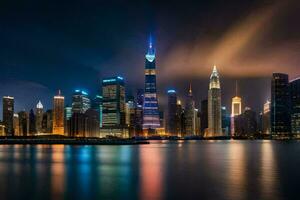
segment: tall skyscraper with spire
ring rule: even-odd
[[[196,120],[195,113],[195,102],[193,98],[192,87],[190,83],[188,94],[188,97],[186,102],[185,113],[185,135],[190,136],[195,135],[195,124]]]
[[[221,107],[221,92],[219,76],[216,66],[214,66],[213,69],[210,79],[208,94],[208,131],[207,129],[206,137],[210,137],[223,136],[222,132],[222,128]]]
[[[153,134],[156,133],[156,129],[160,127],[159,115],[158,102],[156,84],[156,62],[155,49],[153,45],[152,37],[150,35],[149,42],[148,51],[146,55],[145,56],[145,87],[144,94],[143,115],[143,128],[145,132],[149,134]]]
[[[235,122],[234,118],[239,115],[241,115],[242,111],[242,101],[241,97],[238,96],[238,86],[236,81],[235,95],[236,96],[232,98],[232,104],[231,121],[231,135],[232,137],[235,133],[235,127],[234,120]]]
[[[35,127],[36,125],[36,131],[38,134],[44,132],[42,131],[42,127],[43,111],[43,106],[41,102],[40,100],[36,106],[36,110],[35,114],[36,118],[35,123],[36,123]]]

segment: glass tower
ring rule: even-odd
[[[151,133],[156,133],[156,129],[160,127],[159,114],[158,105],[158,101],[156,87],[156,65],[155,48],[154,50],[152,39],[150,35],[148,51],[145,57],[145,83],[143,111],[143,129],[148,131],[146,132]]]
[[[290,83],[290,87],[291,105],[291,130],[292,134],[300,134],[300,78],[298,78],[296,79],[291,81]]]

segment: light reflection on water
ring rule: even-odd
[[[299,199],[297,184],[300,180],[300,173],[297,169],[300,164],[300,142],[254,141],[153,141],[150,145],[132,146],[79,146],[57,145],[0,145],[0,189],[1,199],[21,199],[28,196],[32,199],[164,199],[219,199]]]

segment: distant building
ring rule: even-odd
[[[262,119],[262,134],[266,135],[270,135],[271,133],[271,119],[270,117],[271,103],[272,102],[268,101],[264,104],[263,108]]]
[[[135,118],[136,110],[136,105],[134,101],[134,98],[130,98],[126,101],[125,108],[125,120],[127,127],[128,125],[130,136],[132,136],[130,137],[135,136],[135,124],[136,116]]]
[[[103,105],[102,100],[103,102],[103,97],[99,95],[96,95],[94,99],[93,98],[91,108],[96,111],[98,112],[98,116],[99,126],[101,129],[103,122]]]
[[[88,98],[88,93],[82,90],[75,90],[72,97],[72,113],[84,113],[91,107],[91,103],[89,97]]]
[[[185,122],[184,113],[181,102],[180,100],[177,100],[176,109],[175,123],[176,131],[177,135],[175,136],[182,137],[185,132]]]
[[[222,118],[222,127],[223,135],[228,136],[230,135],[231,123],[231,118],[232,120],[231,116],[225,106],[222,106],[221,110]]]
[[[152,38],[150,36],[148,51],[145,57],[145,83],[143,111],[143,128],[146,134],[154,134],[156,133],[156,129],[161,127],[159,117],[159,110],[157,94],[156,81],[156,61],[155,50],[153,46]]]
[[[136,101],[137,105],[143,106],[144,102],[144,90],[142,89],[138,89],[137,92],[137,103]]]
[[[16,113],[14,113],[13,125],[14,129],[14,136],[20,136],[20,130],[19,119],[19,115]]]
[[[210,79],[208,94],[208,128],[207,132],[206,137],[210,137],[223,136],[222,129],[221,108],[221,92],[219,76],[216,66],[214,66]]]
[[[2,121],[1,123],[0,121],[0,136],[6,136],[6,132],[4,131],[6,131],[5,126]]]
[[[195,102],[193,98],[192,89],[191,85],[190,85],[188,93],[188,95],[185,108],[185,134],[186,136],[190,136],[195,135],[195,124],[196,120],[195,113]]]
[[[65,107],[64,116],[65,114],[64,119],[64,131],[67,136],[71,135],[70,134],[69,132],[70,128],[70,121],[72,117],[72,107],[68,106]]]
[[[59,90],[58,95],[54,96],[53,105],[53,134],[57,134],[64,135],[64,96],[62,96],[60,91]]]
[[[292,134],[300,134],[300,78],[298,78],[293,80],[289,82],[290,88],[291,106],[291,130]]]
[[[271,132],[273,136],[284,136],[290,133],[290,104],[289,83],[289,79],[287,74],[277,73],[273,73],[272,79],[271,90]]]
[[[167,94],[168,94],[168,108],[167,124],[167,128],[166,132],[171,135],[176,135],[177,137],[178,132],[177,128],[177,124],[175,123],[178,123],[176,119],[177,117],[177,95],[175,90],[168,90]]]
[[[195,131],[194,135],[199,136],[201,135],[201,117],[200,113],[198,109],[194,109],[194,113],[195,125]]]
[[[6,130],[6,135],[9,136],[13,136],[14,134],[13,122],[14,112],[14,97],[8,96],[4,96],[3,99],[3,125],[5,126]]]
[[[32,108],[29,113],[29,135],[31,135],[31,136],[36,134],[36,117]]]
[[[235,120],[233,119],[237,116],[241,115],[242,111],[242,98],[238,96],[237,85],[236,83],[236,93],[235,97],[232,98],[231,113],[231,130],[230,130],[232,137],[235,133],[235,129],[234,129],[235,127],[234,122]]]
[[[128,137],[128,129],[125,123],[125,86],[123,77],[118,76],[114,77],[103,79],[102,84],[103,106],[103,116],[102,114],[103,119],[101,132],[101,136],[111,135],[121,137]]]
[[[208,125],[208,100],[206,99],[204,100],[202,100],[201,103],[201,118],[200,116],[201,122],[201,135],[204,136],[205,132],[206,129],[207,131]]]
[[[43,132],[42,128],[43,112],[43,106],[40,100],[36,106],[35,114],[36,118],[36,130],[37,134],[41,133]]]
[[[238,136],[243,136],[248,137],[255,136],[257,133],[257,117],[255,112],[249,108],[245,108],[245,110],[242,114],[235,117],[235,135]]]
[[[48,111],[44,112],[42,122],[42,129],[43,133],[49,133],[49,134],[53,132],[53,112],[50,108],[50,110],[46,110]]]
[[[28,136],[29,130],[29,116],[27,112],[25,111],[21,111],[18,113],[19,119],[19,127],[20,125],[19,134],[21,136]]]

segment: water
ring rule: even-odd
[[[219,199],[300,199],[300,191],[298,186],[300,181],[300,142],[294,141],[287,142],[273,141],[190,141],[180,142],[154,141],[150,145],[132,146],[85,146],[51,145],[0,145],[0,199],[88,199]]]

